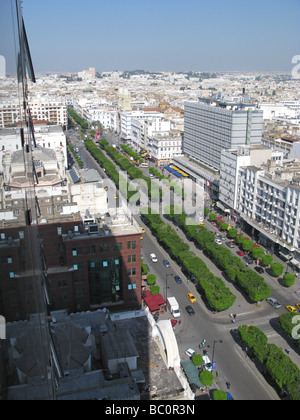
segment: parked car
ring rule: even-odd
[[[240,251],[236,251],[236,253],[240,256],[242,257],[246,254],[244,252],[239,250]]]
[[[191,303],[195,303],[196,302],[196,298],[195,297],[192,293],[188,293],[187,297],[190,301]]]
[[[168,260],[163,260],[163,263],[167,269],[168,268],[170,267],[170,264]]]
[[[155,254],[153,253],[149,255],[151,256],[150,257],[153,263],[157,263],[158,261],[158,260]]]
[[[264,273],[264,269],[262,267],[256,266],[255,269],[258,273],[263,274]]]
[[[191,316],[195,315],[195,312],[193,308],[191,307],[193,306],[188,305],[186,308],[187,313]]]
[[[276,309],[277,309],[281,308],[281,304],[274,298],[271,297],[266,299],[268,303]]]
[[[293,312],[291,313],[297,312],[296,308],[290,305],[287,305],[286,308],[289,312]]]
[[[226,242],[226,245],[230,248],[234,248],[234,246],[235,246],[233,242]]]
[[[219,245],[222,245],[222,241],[223,240],[216,238],[214,242]]]
[[[182,283],[182,279],[178,276],[176,276],[174,277],[177,284],[181,284]]]
[[[212,364],[208,356],[206,354],[204,357],[203,355],[203,360],[204,368],[207,370],[211,372],[212,370]]]
[[[189,355],[187,356],[191,358],[192,356],[196,354],[196,353],[193,349],[189,348],[186,352],[187,355]]]

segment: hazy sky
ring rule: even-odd
[[[291,62],[293,56],[300,54],[300,0],[137,0],[23,0],[23,13],[34,67],[36,72],[50,71],[75,72],[92,67],[99,71],[143,69],[153,71],[183,71],[188,70],[211,71],[291,71],[293,66]],[[4,8],[12,0],[0,0],[0,8]],[[3,33],[3,27],[0,31],[1,40]]]

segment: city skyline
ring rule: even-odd
[[[300,38],[297,17],[300,11],[300,4],[298,0],[267,0],[260,2],[253,0],[250,5],[235,0],[208,2],[189,0],[183,3],[178,0],[152,1],[151,5],[141,0],[116,0],[109,2],[98,0],[89,0],[83,3],[78,0],[59,2],[55,0],[49,1],[23,0],[23,13],[33,61],[36,72],[78,72],[85,68],[95,67],[98,72],[142,69],[150,71],[258,71],[293,71],[292,57],[299,53]],[[9,71],[9,59],[6,52],[0,54],[6,57]],[[11,6],[2,0],[1,8]],[[5,32],[4,24],[1,31]]]

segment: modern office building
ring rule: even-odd
[[[222,150],[227,149],[231,149],[239,145],[246,145],[261,144],[263,121],[263,112],[256,109],[254,104],[223,102],[214,100],[201,101],[197,102],[185,102],[183,151],[184,155],[190,156],[209,167],[220,170],[221,154]]]

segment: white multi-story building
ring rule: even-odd
[[[297,117],[297,113],[296,109],[291,108],[282,103],[261,103],[259,107],[263,112],[263,116],[264,120],[275,120],[278,118],[295,118]]]
[[[300,157],[300,137],[293,136],[286,134],[281,135],[279,138],[275,138],[267,135],[267,134],[262,137],[262,145],[270,148],[276,150],[283,152],[284,159],[291,159]]]
[[[159,166],[166,166],[172,161],[174,156],[182,155],[182,139],[181,135],[177,133],[171,133],[164,135],[157,133],[150,137],[148,147],[148,152],[151,158],[156,161]]]
[[[223,150],[221,153],[221,159],[220,178],[219,197],[220,201],[227,209],[236,210],[237,206],[237,199],[238,175],[240,167],[252,166],[259,166],[272,157],[272,150],[260,145],[254,145],[252,146],[240,146],[235,149]]]
[[[259,168],[251,167],[241,168],[239,172],[239,178],[238,201],[237,210],[245,221],[258,233],[261,243],[273,251],[278,247],[280,251],[287,250],[290,252],[295,252],[295,256],[300,260],[300,190],[300,159],[292,161],[286,161],[284,166],[277,167],[274,160],[268,161],[268,163]],[[253,188],[253,197],[248,196],[248,190]]]
[[[143,121],[148,120],[152,121],[155,118],[163,118],[164,114],[156,110],[138,110],[136,111],[128,111],[120,112],[119,117],[119,132],[122,137],[127,140],[132,141],[132,120]],[[139,126],[135,123],[136,128]],[[135,135],[138,137],[138,134]]]
[[[168,120],[166,120],[160,116],[156,116],[154,117],[149,117],[145,120],[141,120],[133,119],[131,121],[131,138],[132,146],[137,150],[143,149],[148,151],[148,146],[149,140],[155,133],[163,135],[167,135],[171,129],[171,122]]]
[[[249,145],[261,143],[263,121],[263,112],[256,109],[255,104],[237,103],[227,103],[209,99],[198,102],[185,102],[184,125],[184,130],[183,153],[210,167],[220,170],[221,154],[221,150],[234,148],[240,145]]]
[[[118,120],[117,111],[111,110],[102,107],[92,106],[91,106],[85,110],[84,115],[84,119],[90,123],[92,126],[93,122],[100,122],[104,129],[106,129],[117,130],[118,124]]]
[[[45,121],[50,122],[56,125],[67,126],[68,122],[67,107],[64,101],[58,99],[52,98],[44,99],[34,98],[29,101],[29,105],[33,121]],[[7,102],[2,102],[0,105],[0,128],[15,126],[22,120],[22,116],[20,116],[20,106],[18,100],[14,100]]]
[[[283,160],[283,153],[258,146],[247,147],[243,146],[235,150],[222,151],[220,190],[220,201],[224,208],[229,210],[233,220],[238,216],[246,231],[250,229],[254,238],[273,252],[275,251],[293,254],[300,261],[300,159],[288,160]]]
[[[63,131],[61,126],[35,126],[35,138],[37,145],[43,148],[53,149],[51,150],[61,149],[64,156],[65,167],[68,167],[66,137]],[[3,169],[2,162],[3,155],[8,151],[15,152],[13,151],[22,150],[21,137],[19,128],[7,128],[0,130],[0,173]],[[25,134],[26,137],[26,131]]]

